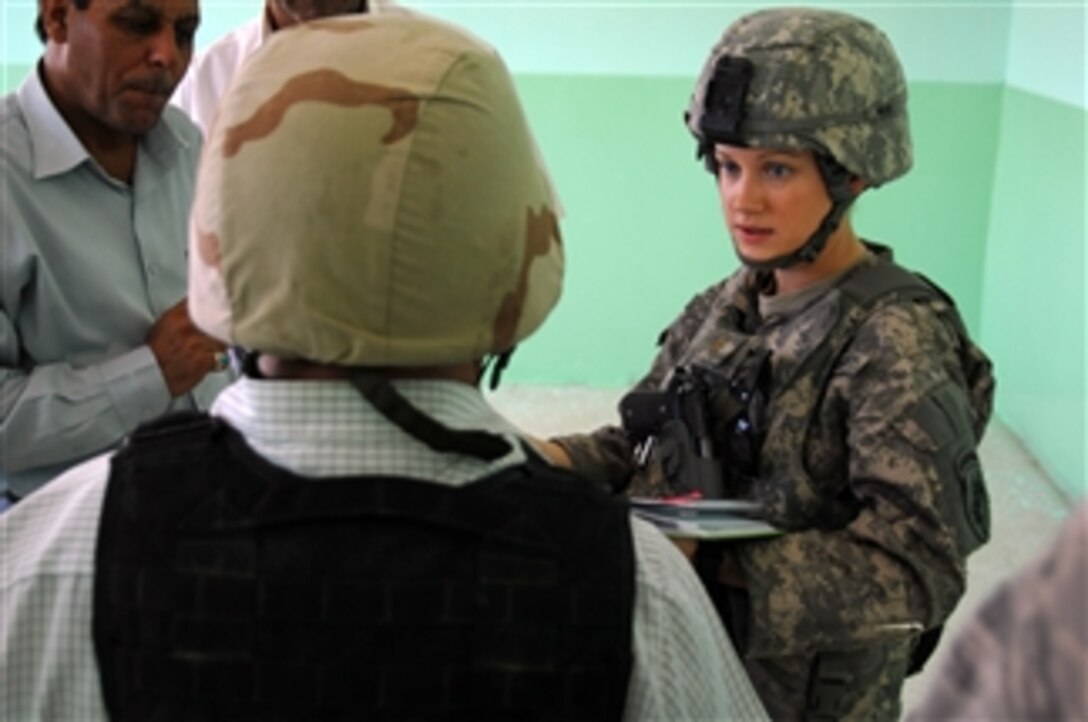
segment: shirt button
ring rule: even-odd
[[[158,266],[155,264],[149,264],[146,268],[147,276],[153,276],[157,275],[158,271]]]

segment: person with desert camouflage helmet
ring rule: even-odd
[[[303,24],[271,39],[231,86],[202,155],[190,228],[190,310],[195,323],[218,340],[249,349],[247,374],[222,394],[210,413],[170,417],[140,428],[118,453],[78,467],[1,519],[0,706],[10,719],[148,720],[153,719],[586,719],[765,719],[765,714],[694,570],[667,539],[613,498],[539,456],[524,435],[490,408],[477,386],[487,357],[506,354],[541,325],[561,294],[564,255],[551,195],[508,71],[495,51],[457,28],[424,18],[348,16]]]
[[[903,679],[923,662],[964,590],[966,556],[989,538],[988,501],[976,449],[991,413],[993,382],[990,363],[967,335],[951,300],[935,286],[893,263],[889,248],[861,239],[847,211],[861,194],[906,174],[912,164],[906,81],[893,47],[881,30],[857,16],[822,9],[774,8],[751,13],[732,23],[710,53],[684,118],[700,157],[714,177],[741,270],[695,297],[661,337],[659,354],[635,390],[679,393],[679,379],[702,379],[695,387],[707,405],[714,458],[722,463],[720,485],[694,485],[673,426],[662,425],[650,446],[632,431],[614,427],[552,439],[550,454],[584,474],[635,496],[714,492],[758,502],[768,520],[787,532],[771,539],[699,545],[693,557],[773,719],[896,720]]]
[[[219,103],[234,77],[249,57],[260,49],[275,32],[301,23],[342,14],[395,15],[414,15],[415,11],[393,0],[265,0],[259,15],[235,29],[196,55],[188,71],[171,98],[171,102],[184,110],[207,137]],[[562,217],[562,208],[549,175],[549,183],[559,217]],[[538,161],[544,165],[538,145],[533,145]]]

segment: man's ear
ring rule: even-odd
[[[40,10],[43,26],[47,39],[53,42],[62,43],[67,40],[67,27],[69,11],[74,9],[70,0],[40,0]]]
[[[849,182],[849,186],[852,193],[855,197],[859,195],[870,186],[867,181],[859,176],[851,175]]]

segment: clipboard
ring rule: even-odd
[[[760,506],[755,502],[733,499],[703,499],[696,497],[659,498],[631,497],[629,502],[632,513],[654,525],[668,537],[709,540],[748,539],[776,536],[785,533],[760,518]]]

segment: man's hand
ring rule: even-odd
[[[177,397],[188,392],[203,380],[208,373],[222,369],[217,360],[217,355],[226,351],[226,345],[206,335],[194,326],[189,316],[186,299],[182,299],[159,318],[148,332],[146,343],[152,350],[172,397]]]
[[[554,441],[542,439],[531,436],[525,436],[532,445],[542,455],[554,466],[562,467],[568,469],[572,469],[572,462],[569,455],[563,447]]]
[[[674,544],[689,561],[693,559],[694,555],[698,548],[699,543],[699,539],[681,538],[669,538]]]

